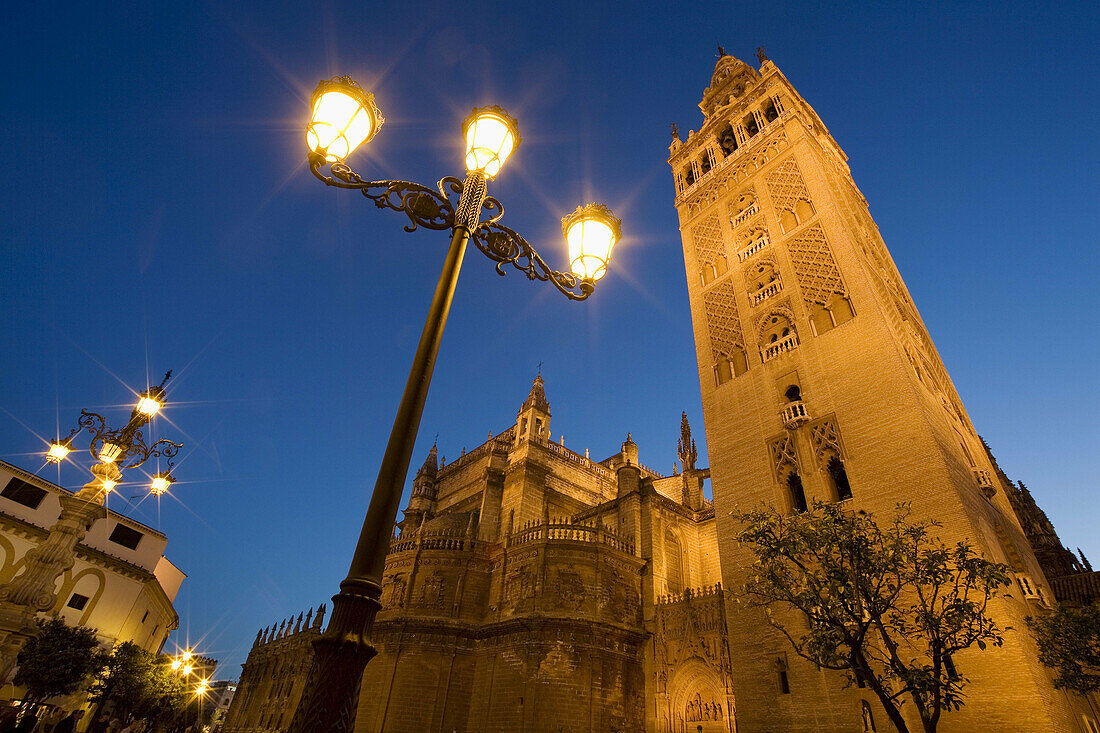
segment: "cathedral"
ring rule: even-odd
[[[1007,633],[1003,647],[960,652],[953,662],[970,683],[965,708],[945,714],[939,730],[1096,731],[1096,714],[1086,701],[1054,688],[1023,620],[1058,600],[1089,602],[1100,597],[1100,575],[1065,548],[1025,487],[1005,477],[975,430],[838,148],[814,110],[761,50],[757,68],[722,52],[700,103],[704,121],[683,140],[675,130],[669,151],[682,239],[710,465],[700,466],[687,415],[682,418],[677,470],[668,477],[639,463],[639,449],[628,434],[618,454],[596,461],[553,440],[550,405],[539,374],[511,425],[450,464],[431,451],[413,480],[412,494],[392,540],[373,640],[378,652],[363,677],[355,730],[367,732],[622,731],[654,733],[887,730],[890,725],[874,695],[796,656],[760,610],[736,602],[753,556],[737,543],[736,511],[763,503],[792,513],[824,500],[883,516],[899,501],[912,502],[914,517],[936,517],[946,543],[968,538],[986,557],[1010,566],[1014,587],[989,609]],[[291,720],[322,625],[323,609],[258,633],[224,729],[228,733],[284,730]],[[703,493],[709,479],[713,504]]]

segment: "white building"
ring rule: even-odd
[[[101,642],[107,647],[129,640],[151,652],[159,653],[169,633],[178,627],[178,617],[172,604],[186,575],[164,557],[166,536],[160,532],[133,520],[108,510],[105,518],[94,521],[82,542],[76,544],[75,563],[57,580],[57,603],[45,616],[59,617],[71,625],[82,625],[95,629]],[[60,495],[74,493],[0,460],[0,585],[10,582],[23,567],[25,553],[42,541],[61,513]]]

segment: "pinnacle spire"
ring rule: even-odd
[[[533,382],[529,394],[523,404],[522,409],[533,407],[549,414],[549,404],[546,397],[544,387],[544,381],[541,375],[541,365],[539,372]]]
[[[684,472],[694,469],[697,459],[697,451],[694,439],[692,438],[690,425],[687,417],[686,412],[682,412],[681,427],[681,434],[678,444],[678,455],[683,465]]]
[[[424,477],[433,480],[436,478],[438,472],[437,451],[437,445],[433,444],[422,466],[416,474],[416,478]]]

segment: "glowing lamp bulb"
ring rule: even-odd
[[[597,281],[605,275],[607,266],[611,259],[612,250],[621,237],[621,222],[605,205],[592,203],[582,206],[562,220],[562,229],[567,242],[571,271],[578,277]]]
[[[193,666],[189,664],[183,666],[182,670],[185,675],[190,675],[193,669]]]
[[[101,447],[97,457],[104,463],[114,463],[119,457],[122,452],[122,447],[116,444],[108,442],[104,442]]]
[[[480,172],[490,178],[496,175],[514,150],[520,143],[517,121],[498,106],[493,107],[477,108],[463,121],[463,135],[465,142],[465,163],[468,173]]]
[[[160,472],[153,477],[150,488],[150,492],[155,496],[159,496],[168,491],[175,479],[169,472]]]
[[[173,659],[170,666],[173,671],[177,671],[180,669],[182,662],[178,659]]]
[[[111,492],[117,484],[118,482],[109,478],[101,479],[101,484],[105,492]]]
[[[139,401],[136,407],[136,411],[147,418],[151,418],[157,414],[162,407],[163,403],[149,396],[142,396]]]
[[[307,127],[307,144],[311,152],[324,158],[328,163],[344,159],[362,143],[373,138],[383,124],[384,119],[374,101],[374,95],[364,90],[348,76],[343,76],[320,82],[311,99],[311,120]]]
[[[51,463],[59,463],[67,457],[71,450],[68,441],[56,440],[51,442],[47,455],[47,461]]]

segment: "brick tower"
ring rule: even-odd
[[[971,680],[965,708],[945,714],[940,730],[1085,730],[1069,696],[1053,688],[1023,621],[1052,596],[999,480],[846,164],[846,157],[818,116],[760,49],[759,70],[721,51],[714,73],[700,105],[705,121],[682,142],[674,128],[670,150],[697,353],[724,587],[741,587],[751,556],[734,541],[738,527],[730,512],[764,503],[795,512],[814,500],[837,501],[885,517],[899,500],[912,502],[914,516],[940,519],[945,542],[969,537],[990,559],[1008,563],[1015,574],[1011,597],[996,601],[992,613],[1008,631],[1003,648],[960,653],[955,661],[959,673]],[[738,730],[885,730],[889,723],[875,697],[800,659],[760,613],[729,600],[727,610]],[[910,703],[906,714],[914,731],[921,728]],[[867,726],[864,700],[876,722]]]

